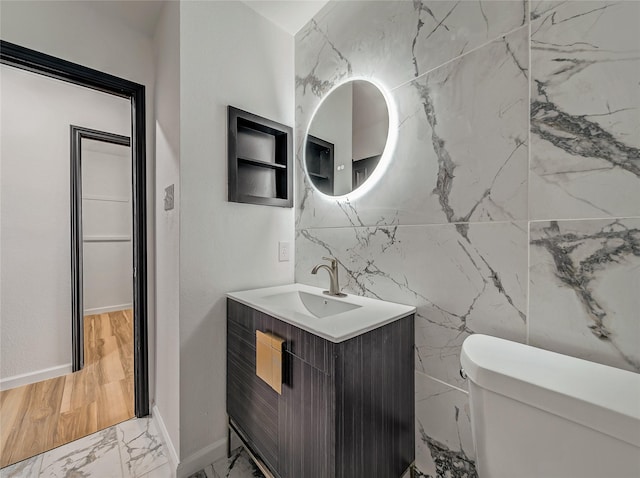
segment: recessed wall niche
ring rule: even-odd
[[[228,201],[284,207],[292,207],[292,128],[228,105]]]

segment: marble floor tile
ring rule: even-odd
[[[140,478],[175,478],[176,476],[175,470],[173,468],[170,463],[166,463],[152,470],[145,474],[140,476]]]
[[[127,421],[67,444],[0,470],[0,478],[52,478],[65,477],[100,478],[175,478],[175,472],[168,459],[168,453],[152,418],[148,417]],[[213,470],[206,478],[214,478]]]
[[[123,476],[117,437],[116,427],[111,427],[45,453],[43,457],[40,476],[51,478],[59,478],[73,476],[111,478],[119,478]]]
[[[418,478],[432,478],[431,476],[426,474],[422,472],[418,469],[416,469],[415,473],[415,477]],[[408,478],[406,477],[405,477],[403,478]]]
[[[15,464],[1,469],[0,472],[0,478],[30,478],[39,476],[40,469],[42,464],[43,454],[38,455],[19,462]]]
[[[217,478],[217,475],[214,470],[213,465],[214,464],[211,464],[202,469],[188,477],[189,478]]]
[[[204,468],[203,470],[199,470],[199,471],[189,476],[188,478],[209,478]],[[211,467],[211,465],[208,466]],[[214,477],[215,478],[215,474]]]
[[[168,455],[154,421],[150,419],[143,418],[130,420],[117,425],[116,427],[121,458],[123,465],[123,474],[124,478],[141,476],[150,471],[168,462]]]
[[[254,464],[246,452],[243,448],[238,448],[233,452],[232,457],[228,459],[224,457],[195,474],[192,475],[188,478],[264,478],[264,476]],[[418,472],[417,477],[429,478],[427,475]],[[410,478],[409,470],[402,478]]]
[[[225,457],[213,463],[214,472],[216,473],[215,478],[264,478],[264,476],[250,458],[244,448],[238,448],[233,452],[232,457],[228,459]]]

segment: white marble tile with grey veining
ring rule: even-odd
[[[533,222],[530,228],[530,343],[535,346],[640,373],[640,293],[640,219],[633,219]]]
[[[40,470],[42,464],[43,454],[40,454],[22,461],[10,466],[0,469],[0,478],[35,478],[39,476]]]
[[[150,478],[175,477],[175,473],[167,459],[167,453],[152,418],[149,417],[127,421],[79,439],[1,470],[0,478],[66,477],[70,476],[99,477]]]
[[[159,466],[160,467],[155,468],[148,472],[140,476],[140,478],[176,478],[176,471],[174,467],[169,463],[164,464]]]
[[[416,395],[415,403],[416,423],[416,464],[419,470],[429,476],[438,477],[461,478],[477,478],[477,473],[475,469],[475,456],[471,428],[470,413],[467,393],[436,381],[417,371],[415,375]]]
[[[395,158],[411,157],[414,163],[429,163],[430,169],[417,176],[413,167],[404,173],[404,179],[412,178],[414,182],[407,190],[411,204],[402,208],[423,215],[421,222],[470,222],[526,219],[527,142],[527,113],[526,96],[528,81],[528,54],[527,43],[528,31],[525,27],[417,80],[396,93],[402,123]]]
[[[536,20],[542,16],[547,14],[553,11],[569,1],[575,1],[573,0],[532,0],[530,3],[530,23]]]
[[[108,478],[118,478],[123,477],[116,428],[112,427],[59,447],[44,454],[42,462],[40,476],[51,478],[59,478],[73,476],[80,476]]]
[[[302,140],[313,111],[329,89],[340,82],[352,77],[365,77],[374,79],[390,90],[527,23],[527,1],[473,0],[460,2],[440,1],[364,1],[330,2],[296,36],[296,133],[298,149],[303,144]]]
[[[168,457],[160,434],[153,420],[149,418],[131,419],[116,426],[119,447],[123,465],[123,471],[125,478],[141,476],[148,472],[161,466],[168,462]]]
[[[213,468],[216,478],[264,478],[264,476],[250,458],[244,448],[237,448],[232,454],[231,458],[228,459],[225,457],[213,463]]]
[[[396,226],[307,229],[298,231],[296,242],[296,282],[325,287],[329,283],[326,274],[311,275],[311,268],[329,254],[339,260],[340,285],[347,292],[416,306],[416,369],[445,382],[461,387],[466,387],[459,375],[459,353],[463,341],[470,333],[484,333],[523,342],[526,332],[527,247],[526,223],[479,223],[470,225]]]
[[[532,219],[564,219],[636,216],[640,214],[640,84],[638,80],[640,69],[640,30],[638,26],[640,3],[631,1],[612,2],[594,1],[554,2],[532,4],[531,68],[532,72],[531,99],[531,148],[530,213]]]
[[[322,195],[311,187],[304,176],[300,155],[298,158],[298,188],[297,228],[355,226],[383,224],[417,224],[523,220],[527,218],[528,132],[528,28],[524,27],[434,71],[394,91],[395,104],[391,106],[398,111],[397,141],[391,163],[380,181],[365,195],[349,202],[337,201]]]
[[[342,78],[354,76],[374,77],[389,88],[393,88],[425,73],[479,46],[528,23],[527,0],[472,0],[468,1],[365,1],[331,2],[296,34],[296,86],[302,93],[319,96]]]

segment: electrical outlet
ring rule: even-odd
[[[279,261],[282,262],[288,262],[290,259],[290,243],[288,242],[279,242]]]

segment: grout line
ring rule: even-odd
[[[640,219],[640,216],[609,216],[605,217],[596,217],[580,218],[548,219],[536,219],[528,221],[531,223],[557,222],[569,222],[592,221],[604,221],[617,220],[636,219]]]
[[[523,223],[525,224],[529,221],[525,219],[519,219],[517,220],[485,221],[465,222],[428,223],[420,224],[381,224],[359,225],[346,225],[336,226],[314,227],[300,227],[296,229],[296,232],[304,230],[329,229],[354,229],[382,227],[436,227],[445,226],[468,225],[499,225]]]
[[[525,336],[525,344],[529,344],[531,319],[530,308],[530,300],[531,280],[530,276],[531,258],[531,180],[531,160],[532,146],[531,123],[531,103],[532,97],[531,93],[533,80],[532,61],[531,36],[531,16],[532,0],[529,0],[527,12],[528,28],[527,49],[528,47],[528,65],[529,69],[528,88],[527,123],[528,133],[527,182],[527,243],[526,293],[526,313]]]
[[[468,395],[468,391],[467,391],[456,386],[443,381],[423,372],[419,370],[415,369],[415,373],[417,373],[423,376],[441,384],[449,387],[463,393]]]
[[[396,86],[392,87],[389,91],[392,92],[405,86],[435,71],[468,55],[509,35],[519,30],[530,26],[530,22],[527,18],[527,25],[521,25],[488,41],[447,61],[422,73],[418,76],[412,78]]]
[[[40,462],[36,474],[37,472],[36,477],[40,477],[42,472],[42,468],[44,461],[44,453],[43,453],[40,459]]]
[[[640,216],[608,216],[606,217],[572,218],[561,218],[535,219],[531,220],[523,219],[492,221],[459,222],[441,223],[425,223],[421,224],[417,223],[405,224],[376,224],[325,226],[299,227],[295,229],[296,234],[300,231],[307,230],[348,229],[357,229],[381,227],[436,227],[462,225],[470,225],[474,226],[481,225],[527,224],[536,223],[542,223],[554,221],[561,222],[599,221],[635,219],[640,219]]]
[[[139,475],[138,474],[134,474],[132,478],[144,478],[150,475],[152,472],[157,470],[162,467],[166,466],[170,462],[168,461],[161,464],[154,467],[155,468],[150,469]]]
[[[119,433],[118,424],[112,426],[115,428],[116,443],[120,460],[120,465],[121,475],[123,478],[127,478],[127,475],[125,475],[125,470],[124,461],[122,457],[122,449],[121,447]]]

